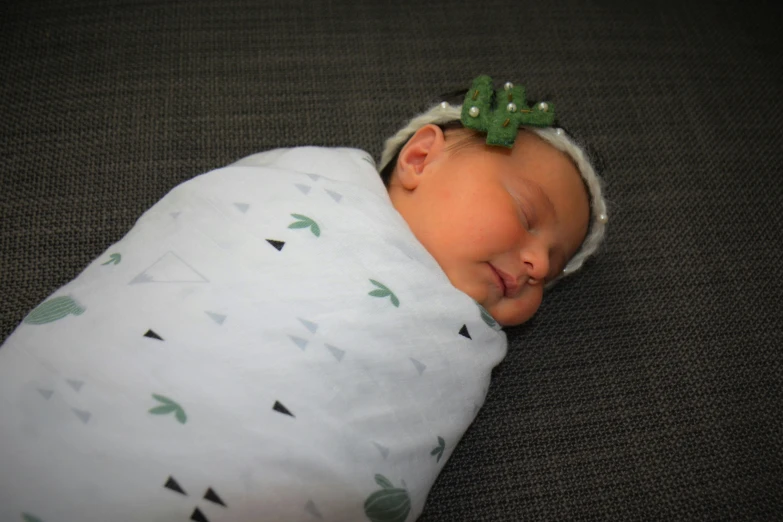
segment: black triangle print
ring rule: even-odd
[[[459,334],[469,339],[473,339],[472,338],[469,333],[466,325],[463,325],[459,332]]]
[[[190,520],[197,522],[209,522],[209,521],[203,513],[196,507],[193,512],[190,518]]]
[[[163,338],[161,337],[156,333],[150,329],[144,335],[144,337],[148,337],[149,338],[163,341]]]
[[[267,240],[268,244],[269,243],[275,248],[279,251],[281,251],[285,244],[285,242],[276,240],[268,239]]]
[[[222,500],[211,487],[205,493],[203,498],[217,504],[227,507],[225,503]]]
[[[284,406],[280,403],[281,402],[276,401],[273,407],[273,410],[290,416],[295,418],[293,414]]]
[[[187,494],[172,476],[169,476],[164,486],[164,487],[181,494],[187,496]]]

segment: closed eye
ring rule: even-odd
[[[535,213],[532,207],[525,202],[519,195],[509,190],[509,192],[515,203],[516,210],[525,230],[530,230],[535,221]]]

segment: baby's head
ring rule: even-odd
[[[469,91],[462,106],[441,102],[412,120],[386,143],[380,166],[392,203],[408,224],[416,237],[437,261],[453,285],[476,300],[503,326],[519,325],[532,317],[540,305],[545,287],[580,268],[587,257],[593,254],[602,240],[607,219],[600,181],[584,152],[561,128],[524,125],[525,118],[537,125],[553,122],[551,105],[543,103],[529,109],[524,101],[524,92],[506,83],[505,89],[492,94],[491,107]],[[478,117],[477,104],[484,111],[489,128],[487,134],[465,126],[479,127],[471,118]],[[507,113],[512,110],[524,123],[509,138]],[[511,88],[515,90],[514,107],[508,107],[504,98]],[[494,125],[486,112],[497,111]],[[489,145],[488,141],[502,141],[505,146]]]

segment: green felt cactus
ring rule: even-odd
[[[553,125],[555,117],[553,104],[546,102],[541,102],[532,107],[527,106],[524,86],[515,86],[509,82],[505,84],[502,90],[495,91],[491,77],[483,75],[476,78],[465,96],[461,114],[461,121],[464,127],[487,133],[487,144],[512,147],[520,125],[544,127]]]
[[[40,325],[56,321],[72,314],[78,316],[85,312],[85,308],[79,305],[74,299],[69,296],[59,296],[46,301],[34,309],[23,321],[26,324]]]
[[[373,522],[404,522],[409,514],[411,507],[411,502],[409,494],[406,489],[393,487],[393,485],[387,478],[380,474],[375,474],[375,481],[382,489],[371,494],[364,503],[364,508],[366,516]]]

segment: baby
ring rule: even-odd
[[[361,150],[303,147],[262,152],[179,185],[141,216],[130,232],[29,314],[0,350],[0,520],[115,521],[414,521],[422,511],[430,488],[485,399],[493,368],[504,358],[508,346],[501,325],[521,324],[537,311],[545,288],[581,267],[602,239],[607,215],[599,181],[582,150],[554,123],[553,106],[544,102],[528,107],[522,88],[508,84],[496,90],[488,77],[478,77],[460,104],[440,103],[415,118],[386,143],[379,176],[371,157]]]
[[[607,216],[599,179],[582,150],[559,128],[524,127],[514,140],[516,121],[502,144],[487,138],[484,133],[491,128],[492,122],[481,124],[474,121],[489,114],[494,93],[489,78],[484,76],[475,80],[461,107],[444,102],[415,118],[387,142],[381,162],[381,174],[395,208],[404,218],[417,238],[437,261],[453,285],[480,303],[503,326],[513,326],[527,321],[538,309],[546,286],[580,268],[585,259],[594,253],[603,237]],[[501,130],[508,130],[509,117],[528,115],[519,119],[534,124],[552,124],[554,108],[545,101],[528,110],[524,102],[524,90],[506,82],[494,109],[495,124]]]

